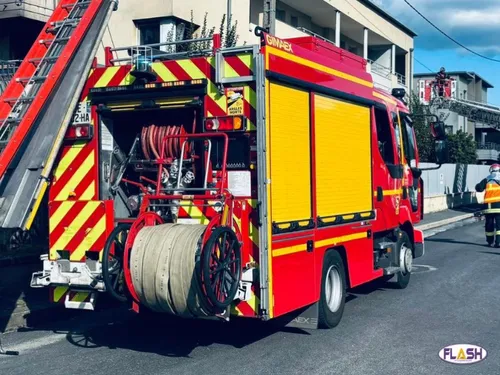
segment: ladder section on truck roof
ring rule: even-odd
[[[111,14],[117,7],[118,0],[62,0],[57,7],[0,98],[0,228],[26,228],[28,230],[36,212],[35,208],[45,192],[49,175],[89,72],[100,41]]]
[[[483,103],[476,102],[463,99],[447,98],[441,103],[440,108],[446,109],[465,117],[472,121],[479,122],[497,129],[500,129],[500,108]]]

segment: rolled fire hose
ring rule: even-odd
[[[142,304],[154,311],[167,313],[184,317],[201,317],[211,315],[203,300],[199,284],[197,280],[195,259],[206,225],[169,224],[142,228],[137,235],[132,248],[130,261],[133,286]]]

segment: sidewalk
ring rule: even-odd
[[[49,302],[48,288],[35,289],[30,287],[31,274],[41,269],[42,265],[39,259],[39,255],[32,252],[29,254],[19,253],[0,253],[0,333],[15,330],[22,327],[33,327],[43,323],[65,319],[81,314],[81,311],[64,309],[64,306],[57,306]],[[425,238],[449,229],[479,220],[473,214],[479,210],[479,206],[475,206],[434,213],[425,215],[421,223],[417,224],[418,229],[423,230]],[[100,295],[100,308],[106,308],[112,302],[103,300],[106,295]]]
[[[432,230],[438,230],[440,231],[450,229],[450,226],[459,226],[475,222],[482,219],[475,215],[481,210],[481,205],[473,205],[464,207],[428,214],[424,214],[424,218],[415,228],[428,232]],[[425,236],[428,236],[427,232]]]

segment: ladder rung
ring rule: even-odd
[[[20,123],[22,119],[23,118],[15,118],[17,119],[12,118],[9,118],[5,119],[0,119],[0,126],[5,123]]]
[[[31,82],[29,81],[38,82],[45,81],[47,78],[47,76],[41,76],[37,77],[25,77],[17,78],[16,80],[17,82],[26,83]]]
[[[12,98],[6,98],[5,97],[4,102],[13,104],[17,102],[17,101],[26,102],[32,101],[36,98],[33,96],[32,97],[28,97]]]
[[[85,6],[90,5],[92,1],[80,1],[82,2],[78,2],[69,4],[62,5],[62,8],[65,9],[71,9],[75,7],[81,7]]]
[[[33,58],[28,60],[29,62],[35,64],[39,64],[42,60],[49,63],[57,61],[57,60],[59,56],[55,56],[53,57],[37,58]]]
[[[60,21],[52,22],[50,28],[49,26],[46,30],[47,33],[56,33],[60,28],[64,26],[73,27],[77,26],[80,20],[81,19],[76,19],[72,20]]]
[[[55,42],[56,43],[65,42],[69,40],[71,38],[69,37],[65,37],[61,38],[47,39],[42,39],[38,42],[41,44],[49,45]]]

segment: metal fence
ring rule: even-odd
[[[0,60],[0,95],[1,95],[14,75],[21,62],[21,60]]]
[[[453,194],[471,192],[475,192],[475,185],[489,174],[489,165],[483,165],[449,164],[443,164],[440,169],[423,172],[422,177],[424,181],[424,193],[426,197],[448,194]],[[436,164],[425,163],[420,163],[422,168],[436,167]]]

